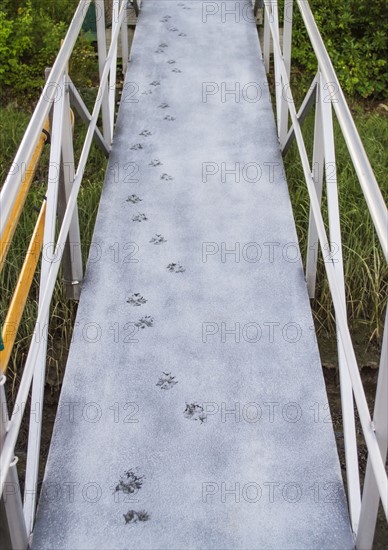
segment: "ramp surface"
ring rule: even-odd
[[[69,357],[40,501],[32,549],[57,549],[342,549],[353,548],[340,470],[294,224],[256,30],[249,2],[144,1],[137,28],[115,135]],[[231,4],[240,16],[221,13]]]

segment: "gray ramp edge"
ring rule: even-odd
[[[145,1],[139,20],[76,323],[40,500],[32,548],[37,549],[346,549],[354,547],[307,292],[300,258],[295,260],[297,238],[254,21],[247,17],[222,19],[220,14],[203,22],[202,2]],[[202,102],[202,82],[235,84],[257,83],[262,91],[260,101],[236,100],[215,93]],[[259,164],[263,174],[257,179],[245,170],[239,181],[229,173],[222,182],[221,165],[225,161],[227,167]],[[130,494],[118,489],[122,475],[127,482],[140,477],[141,488]],[[203,162],[216,163],[221,170],[203,182]],[[135,307],[126,301],[138,292],[147,302]],[[157,384],[163,372],[172,374],[176,383]],[[153,326],[137,329],[136,322],[152,316]],[[222,254],[223,244],[230,250],[240,243],[240,254]],[[149,243],[154,235],[162,235],[167,242]],[[136,205],[126,201],[131,194],[142,198]],[[137,214],[146,214],[147,221],[131,221]],[[197,404],[192,415],[184,413],[187,405]],[[246,1],[236,6],[251,13]],[[267,163],[273,163],[274,179]],[[149,164],[158,158],[162,165]]]

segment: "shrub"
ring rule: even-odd
[[[386,35],[387,31],[386,4],[385,0],[375,0],[371,2],[367,0],[344,0],[340,2],[327,0],[309,0],[311,8],[342,87],[347,94],[360,96],[364,98],[374,98],[383,97],[388,84],[387,67],[387,50]],[[316,64],[315,55],[311,47],[299,10],[296,8],[294,13],[293,60],[298,66],[312,74],[316,72]]]
[[[0,11],[0,86],[2,90],[2,102],[4,103],[15,97],[20,101],[35,99],[39,94],[44,82],[44,70],[54,62],[60,48],[60,44],[65,35],[70,21],[78,1],[57,0],[53,2],[43,2],[43,0],[27,0],[22,2],[7,1],[2,4]],[[95,57],[93,48],[82,34],[75,47],[74,56],[89,63],[83,66],[85,85],[90,84],[90,73],[89,61]]]

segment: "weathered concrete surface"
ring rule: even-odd
[[[33,550],[48,549],[347,549],[353,546],[334,437],[301,262],[298,257],[297,240],[256,31],[248,2],[235,3],[242,17],[222,16],[222,4],[145,0],[137,28],[114,143],[100,208],[49,457],[32,546]],[[233,95],[220,93],[240,85],[239,102]],[[210,10],[219,12],[203,21],[203,9]],[[238,175],[224,172],[237,164]],[[203,98],[203,86],[207,81],[207,91],[213,93]],[[262,90],[255,102],[255,88]],[[145,328],[135,326],[143,320]]]

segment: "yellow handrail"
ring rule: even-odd
[[[4,347],[3,351],[0,351],[0,372],[5,373],[14,344],[21,319],[31,286],[43,244],[44,228],[46,209],[46,201],[44,201],[41,208],[26,255],[7,314],[2,331],[2,336]]]
[[[35,149],[27,170],[24,179],[14,203],[10,216],[2,237],[0,240],[0,272],[2,271],[6,257],[8,252],[22,211],[32,182],[45,144],[48,138],[49,126],[49,120],[47,119],[42,132]]]
[[[2,339],[3,349],[0,348],[0,372],[5,373],[7,368],[30,289],[43,244],[45,215],[46,211],[46,200],[42,205],[25,258],[7,314],[2,330]],[[48,138],[49,126],[49,119],[47,119],[44,128],[37,144],[30,163],[12,209],[10,217],[0,242],[0,273],[3,267],[18,223],[45,144]],[[74,112],[70,110],[71,123],[74,128]]]

